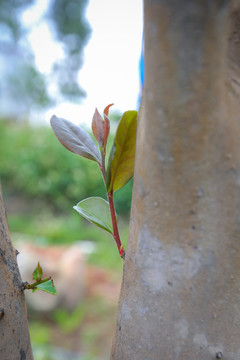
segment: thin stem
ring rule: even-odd
[[[111,217],[112,221],[113,231],[113,236],[119,251],[120,256],[124,259],[125,255],[125,252],[123,247],[121,243],[117,222],[115,208],[113,198],[113,192],[107,192],[108,199],[109,203]],[[99,166],[102,173],[105,184],[106,186],[106,175],[105,160],[105,156],[103,152],[101,152],[102,158],[102,162]]]
[[[125,252],[123,247],[121,243],[117,222],[115,210],[113,199],[113,192],[109,192],[111,193],[107,193],[109,202],[111,216],[112,220],[113,230],[113,236],[117,245],[119,252],[120,255],[123,259],[125,256]]]
[[[25,289],[33,289],[40,284],[44,283],[52,279],[50,278],[52,277],[46,277],[48,278],[38,280],[31,284],[27,283],[25,285]]]

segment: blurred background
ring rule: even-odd
[[[111,342],[115,326],[116,311],[122,273],[122,263],[115,244],[110,235],[84,220],[73,208],[80,200],[90,196],[106,197],[102,178],[96,163],[74,155],[61,146],[49,126],[49,119],[54,114],[80,124],[90,131],[91,121],[96,105],[101,113],[105,106],[111,103],[115,104],[110,113],[111,127],[114,131],[122,113],[127,110],[138,109],[141,92],[141,60],[143,17],[142,0],[100,0],[10,0],[6,1],[0,0],[0,173],[3,194],[12,240],[19,251],[18,260],[23,280],[31,280],[31,275],[39,260],[47,277],[52,274],[58,291],[58,297],[39,292],[27,294],[30,330],[35,360],[104,360],[109,358]],[[124,188],[115,193],[115,202],[122,242],[127,245],[132,186],[132,180]],[[109,143],[109,148],[114,137],[111,132]]]

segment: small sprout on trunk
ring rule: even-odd
[[[32,290],[32,292],[35,292],[36,290],[40,290],[44,291],[53,295],[57,295],[56,287],[55,286],[51,277],[47,277],[42,279],[43,271],[38,261],[38,264],[36,268],[33,273],[33,280],[35,280],[34,282],[30,284],[27,282],[22,283],[22,290],[28,289],[26,290]]]

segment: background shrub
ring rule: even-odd
[[[95,162],[90,162],[64,149],[56,139],[52,131],[48,126],[32,127],[26,123],[19,123],[1,120],[0,123],[0,176],[5,196],[9,197],[12,196],[28,199],[33,204],[36,210],[39,206],[46,206],[54,212],[66,213],[79,201],[89,196],[97,196],[106,197],[104,186],[99,169]],[[132,180],[123,189],[116,193],[116,210],[119,214],[128,216],[131,203]],[[109,142],[112,142],[114,136],[111,136]]]

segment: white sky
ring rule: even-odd
[[[79,73],[79,82],[82,87],[87,93],[87,97],[83,99],[80,105],[76,105],[68,102],[63,102],[53,109],[51,109],[44,114],[44,118],[47,122],[54,112],[58,117],[63,117],[78,123],[84,122],[90,124],[96,105],[101,113],[105,106],[112,102],[116,105],[113,108],[122,112],[137,108],[137,101],[139,93],[139,61],[141,50],[143,19],[143,9],[142,0],[90,0],[87,10],[86,15],[92,29],[92,35],[84,51],[84,63]],[[36,59],[36,63],[40,71],[46,74],[50,73],[52,63],[56,57],[63,57],[63,51],[60,45],[54,42],[47,24],[40,21],[41,15],[48,4],[48,0],[38,0],[33,9],[25,12],[23,17],[26,24],[35,24],[32,32],[29,36],[30,41],[34,50]],[[55,90],[54,86],[50,90],[53,94]]]

